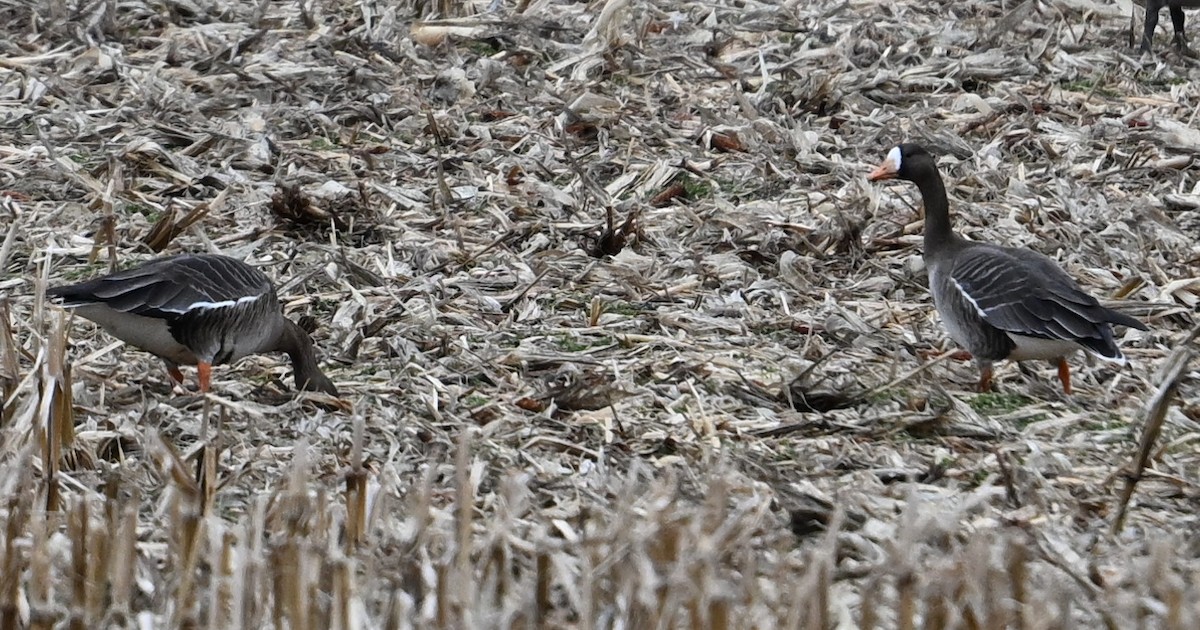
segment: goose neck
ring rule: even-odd
[[[946,190],[942,179],[935,169],[933,172],[916,180],[916,184],[922,196],[925,214],[924,239],[927,256],[933,249],[935,251],[955,239],[949,216],[949,205]]]

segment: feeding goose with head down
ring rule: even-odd
[[[1102,306],[1051,259],[1035,251],[966,240],[953,231],[950,221],[947,195],[933,156],[917,144],[902,144],[892,149],[882,164],[867,176],[872,181],[896,178],[916,183],[925,207],[924,245],[923,253],[935,306],[950,336],[972,354],[981,371],[980,390],[989,391],[993,363],[1005,359],[1019,361],[1043,359],[1057,363],[1064,392],[1071,394],[1070,372],[1065,356],[1081,349],[1101,359],[1121,365],[1126,361],[1113,336],[1112,324],[1147,330],[1146,326],[1134,318]]]
[[[209,391],[212,366],[231,363],[252,353],[283,352],[291,358],[297,388],[337,395],[337,388],[318,366],[312,340],[302,328],[283,315],[274,286],[261,271],[245,263],[225,256],[208,254],[187,254],[152,260],[134,268],[71,285],[48,289],[47,296],[104,328],[109,334],[163,358],[173,379],[183,384],[179,365],[197,365],[201,392]]]

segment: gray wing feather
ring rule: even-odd
[[[1051,260],[1033,251],[983,246],[976,246],[962,251],[953,264],[950,274],[957,287],[969,300],[986,322],[1004,331],[1025,336],[1078,342],[1104,356],[1114,357],[1121,355],[1113,340],[1111,324],[1115,323],[1146,330],[1145,325],[1133,318],[1101,306],[1095,298],[1085,292]]]
[[[228,303],[232,306],[243,300],[273,294],[273,288],[266,276],[256,269],[232,258],[208,254],[202,255],[183,255],[154,260],[134,268],[73,285],[53,288],[46,293],[68,307],[100,303],[119,311],[170,320],[189,312]]]

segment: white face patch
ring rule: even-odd
[[[901,169],[902,163],[901,151],[899,145],[891,149],[887,155],[886,160],[891,162],[897,172]]]

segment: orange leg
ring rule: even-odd
[[[172,365],[168,365],[167,368],[168,373],[174,381],[182,386],[184,384],[185,380],[184,376],[177,366]]]
[[[212,367],[210,363],[203,361],[197,363],[198,370],[200,391],[203,393],[207,393],[210,388]]]
[[[1069,366],[1064,358],[1059,358],[1058,363],[1058,372],[1059,378],[1062,383],[1064,393],[1068,395],[1072,394],[1070,371]]]
[[[992,371],[992,367],[989,365],[981,368],[981,374],[978,388],[980,392],[987,392],[991,391]]]

